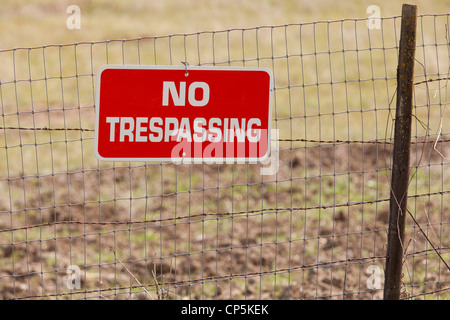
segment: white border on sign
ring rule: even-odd
[[[164,162],[168,161],[172,162],[189,163],[215,163],[219,164],[226,163],[247,163],[245,162],[253,163],[262,162],[269,157],[271,150],[271,131],[272,113],[273,91],[273,77],[272,73],[268,68],[262,67],[229,67],[193,66],[186,67],[184,66],[168,66],[130,65],[104,65],[97,71],[95,107],[95,127],[94,152],[97,159],[104,161],[133,161],[156,162]],[[101,156],[98,152],[98,137],[100,98],[100,91],[101,75],[103,71],[109,69],[141,69],[145,70],[152,69],[175,70],[196,70],[235,71],[263,71],[267,73],[270,79],[269,96],[268,132],[267,136],[268,140],[267,147],[267,151],[265,155],[261,157],[251,158],[238,158],[234,157],[218,158],[134,158],[106,158]]]

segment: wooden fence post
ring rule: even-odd
[[[403,4],[402,9],[401,31],[397,75],[397,94],[395,124],[393,157],[390,202],[389,229],[388,233],[387,254],[385,273],[384,294],[384,300],[398,300],[400,297],[400,293],[402,281],[402,270],[404,250],[403,246],[404,242],[405,223],[407,204],[409,177],[411,130],[413,98],[413,83],[415,56],[416,36],[417,5],[413,5]]]

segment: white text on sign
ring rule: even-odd
[[[188,101],[191,106],[198,107],[202,107],[206,105],[209,101],[209,94],[210,92],[208,83],[203,82],[194,82],[190,84],[188,92]],[[180,82],[179,86],[180,88],[178,93],[174,82],[164,81],[163,84],[163,101],[162,106],[169,106],[169,92],[171,96],[175,106],[185,106],[186,98],[186,82]],[[196,100],[195,95],[196,89],[200,89],[204,92],[201,100]]]
[[[176,137],[176,141],[179,142],[184,138],[188,142],[217,142],[221,141],[226,142],[234,142],[234,138],[239,142],[245,142],[246,137],[252,143],[259,142],[261,135],[261,120],[257,118],[246,119],[230,118],[221,119],[219,118],[212,118],[208,121],[204,118],[194,118],[192,131],[189,118],[183,118],[179,121],[177,118],[171,117],[166,118],[156,117],[107,117],[106,122],[110,124],[110,142],[116,141],[116,125],[119,125],[119,142],[166,142],[175,140],[171,137]]]

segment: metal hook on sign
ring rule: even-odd
[[[189,75],[188,71],[187,67],[188,69],[189,63],[187,62],[181,61],[181,62],[185,67],[185,76],[187,77]]]

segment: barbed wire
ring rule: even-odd
[[[133,289],[142,288],[157,287],[158,285],[171,286],[194,285],[200,283],[238,278],[258,277],[259,276],[283,273],[293,271],[312,269],[322,267],[333,267],[353,263],[362,263],[366,261],[372,261],[385,260],[386,256],[369,256],[371,257],[351,258],[324,262],[320,262],[313,264],[295,266],[287,268],[280,268],[268,271],[252,272],[243,273],[239,274],[217,275],[205,277],[186,280],[181,280],[169,282],[140,285],[135,285],[123,287],[107,288],[102,288],[90,290],[66,292],[44,295],[32,295],[24,297],[17,297],[16,300],[24,299],[45,298],[70,295],[94,293],[112,291],[128,290]]]
[[[374,204],[384,202],[388,202],[390,198],[383,198],[381,199],[360,201],[358,202],[350,202],[339,204],[324,205],[307,207],[293,207],[291,208],[287,207],[283,208],[281,207],[265,208],[253,210],[248,210],[233,212],[225,212],[203,213],[172,217],[156,219],[133,220],[115,221],[76,221],[72,220],[56,221],[50,221],[46,223],[32,225],[5,229],[0,229],[0,233],[7,232],[44,227],[49,226],[69,224],[78,225],[127,225],[138,224],[157,223],[190,219],[197,218],[228,216],[236,216],[252,214],[273,213],[295,211],[304,211],[322,209],[329,209],[343,207],[347,207]],[[408,198],[413,198],[426,197],[436,195],[441,195],[450,194],[450,190],[440,191],[429,193],[408,195]]]
[[[309,139],[297,138],[291,139],[285,138],[275,140],[282,142],[304,142],[309,143],[332,144],[372,144],[391,145],[394,143],[389,139],[365,140],[340,140],[342,139],[330,140]],[[37,128],[30,127],[0,126],[0,130],[13,130],[36,131],[72,131],[91,132],[95,132],[95,129],[83,128],[79,128],[43,127],[35,127]],[[435,143],[437,140],[424,140],[422,141],[411,141],[411,144],[420,144]],[[450,139],[437,139],[438,143],[450,142]],[[445,136],[445,134],[440,136]],[[419,139],[420,137],[416,138]]]
[[[69,292],[62,292],[51,294],[35,295],[31,295],[20,297],[11,298],[10,300],[19,300],[43,298],[47,298],[89,294],[116,291],[129,291],[137,289],[143,289],[144,292],[148,292],[149,287],[165,291],[167,287],[184,286],[191,286],[201,284],[207,282],[228,280],[238,278],[244,278],[259,277],[265,275],[277,274],[295,271],[314,269],[326,267],[332,268],[343,265],[359,263],[357,264],[386,260],[388,256],[369,256],[371,257],[351,258],[304,265],[294,266],[287,268],[280,268],[268,271],[252,272],[237,274],[217,275],[187,280],[169,281],[160,282],[154,281],[154,283],[142,284],[109,288],[101,288],[89,290],[73,290]],[[446,288],[438,289],[407,297],[410,298],[443,292],[449,290],[450,290],[450,286]],[[427,250],[423,250],[414,253],[410,253],[407,255],[413,255]],[[343,292],[341,295],[349,294],[351,292]],[[163,289],[159,289],[162,285]]]
[[[20,127],[9,126],[5,127],[0,127],[0,130],[15,130],[34,131],[87,131],[94,132],[95,130],[96,129],[80,128],[65,128],[55,127],[51,128],[47,127],[35,127],[37,128],[29,127]]]

